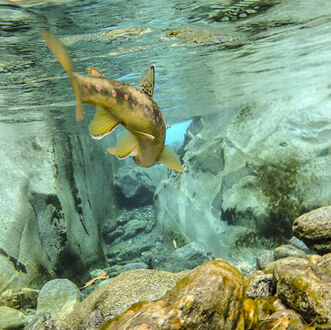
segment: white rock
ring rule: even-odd
[[[81,294],[79,290],[75,284],[66,279],[56,279],[48,282],[41,289],[38,297],[37,310],[38,313],[49,313],[52,319],[60,320],[64,320],[69,313],[71,313],[75,305],[80,302]]]

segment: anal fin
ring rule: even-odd
[[[159,161],[170,168],[177,171],[183,171],[183,168],[180,163],[179,159],[175,153],[169,146],[165,146],[160,156]]]
[[[119,121],[114,118],[106,109],[101,107],[97,107],[95,115],[89,127],[90,135],[95,139],[101,139],[105,136],[109,134],[118,126],[119,122]]]
[[[123,159],[129,156],[138,156],[139,154],[139,145],[137,139],[134,135],[129,132],[122,137],[120,139],[115,147],[111,147],[107,149],[108,152],[114,155],[120,159]]]

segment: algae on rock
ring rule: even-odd
[[[298,158],[293,158],[291,159],[280,160],[275,164],[265,164],[259,167],[255,172],[262,191],[268,202],[267,209],[269,215],[268,219],[263,226],[263,232],[271,236],[275,235],[275,230],[277,230],[282,234],[289,235],[291,231],[291,223],[296,217],[303,213],[302,198],[297,192],[297,176],[299,175],[300,165]],[[277,227],[273,226],[277,223]]]

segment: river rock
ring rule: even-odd
[[[274,256],[276,260],[290,256],[297,257],[302,257],[302,258],[306,257],[306,254],[301,250],[289,244],[284,244],[286,245],[282,245],[274,249]]]
[[[211,259],[210,255],[206,252],[204,248],[197,243],[192,242],[182,247],[176,249],[169,255],[165,256],[165,262],[160,265],[162,269],[171,271],[172,272],[178,272],[187,269],[192,269],[205,262]]]
[[[128,222],[125,227],[125,231],[122,237],[123,240],[128,240],[136,236],[145,230],[149,223],[147,220],[132,220]]]
[[[274,251],[270,250],[262,250],[256,254],[256,261],[258,268],[258,269],[263,270],[267,265],[275,260],[274,253]]]
[[[222,105],[221,121],[220,114],[196,116],[187,131],[187,137],[181,152],[183,166],[186,171],[179,173],[171,172],[160,182],[155,195],[155,204],[157,223],[165,235],[172,232],[180,233],[190,241],[198,242],[215,255],[229,260],[246,258],[243,250],[236,248],[236,242],[250,231],[256,232],[273,237],[277,236],[290,238],[292,221],[306,210],[314,209],[318,205],[325,205],[331,200],[330,179],[331,154],[329,150],[330,106],[326,100],[304,106],[301,99],[295,97],[291,101],[282,99],[263,101],[265,97],[258,93],[262,98],[254,98],[254,102],[250,104],[243,102],[236,108],[232,103],[228,109]],[[213,82],[219,86],[221,80],[227,90],[226,83],[223,78],[224,70],[219,73],[216,68]],[[224,95],[215,92],[215,104],[224,104]],[[248,69],[242,63],[236,62],[244,70]],[[309,103],[310,96],[304,101]],[[297,135],[301,130],[306,133]]]
[[[139,234],[147,235],[152,229],[155,225],[155,218],[154,211],[152,205],[147,205],[142,207],[137,208],[123,209],[120,210],[120,214],[115,218],[112,218],[107,221],[103,229],[103,234],[104,240],[107,245],[113,245],[122,241],[127,241],[135,237]]]
[[[223,260],[214,260],[203,264],[191,271],[190,273],[177,283],[176,287],[167,292],[160,300],[153,302],[145,302],[133,306],[127,311],[116,318],[107,322],[104,326],[105,329],[133,329],[139,326],[142,329],[173,329],[177,328],[194,329],[235,329],[243,321],[241,308],[244,298],[244,286],[243,279],[240,272]]]
[[[298,249],[302,250],[304,252],[308,255],[312,255],[315,254],[313,250],[309,249],[307,245],[301,240],[294,236],[292,236],[290,240],[290,244]]]
[[[256,267],[244,261],[238,262],[240,261],[234,261],[236,262],[231,262],[231,265],[238,269],[241,273],[243,277],[246,277],[251,275],[256,271]]]
[[[49,314],[41,313],[35,313],[31,315],[30,315],[28,319],[28,321],[24,329],[25,330],[40,330],[43,326],[43,325],[47,320],[49,316]]]
[[[269,274],[273,274],[276,263],[277,265],[277,260],[273,261],[267,264],[263,271],[264,273]]]
[[[26,321],[25,317],[23,313],[15,309],[8,307],[4,306],[0,306],[0,329],[22,329],[26,322]]]
[[[129,241],[123,241],[117,244],[112,245],[108,248],[107,255],[109,259],[109,262],[113,263],[117,260],[122,261],[132,261],[133,259],[141,257],[141,256],[144,251],[148,251],[152,249],[155,245],[155,237],[154,233],[150,233],[145,235],[141,235],[140,237],[136,237]]]
[[[128,166],[122,165],[118,170],[114,177],[114,189],[117,200],[120,206],[128,208],[135,208],[150,204],[152,204],[154,193],[157,185],[160,181],[164,173],[164,168],[160,166],[155,166],[152,168],[146,169],[135,166]]]
[[[70,326],[63,321],[61,320],[47,320],[47,321],[43,323],[43,325],[37,330],[72,330]]]
[[[254,299],[262,297],[267,297],[272,296],[275,292],[275,286],[273,282],[273,275],[271,274],[256,273],[251,276],[247,279],[245,280],[246,286],[246,296],[249,298]]]
[[[276,263],[274,270],[274,275],[276,282],[276,291],[277,295],[288,307],[292,308],[299,313],[308,323],[313,322],[320,324],[331,324],[331,276],[330,272],[331,266],[331,253],[322,257],[307,259],[292,257],[281,259]]]
[[[245,329],[256,329],[260,330],[281,329],[296,330],[304,328],[305,324],[302,320],[301,316],[293,310],[287,308],[280,300],[275,297],[261,297],[254,300],[249,298],[244,301],[243,307],[243,311],[245,322]]]
[[[48,282],[44,285],[40,291],[38,298],[37,311],[39,313],[49,313],[52,319],[60,320],[64,320],[67,315],[72,311],[74,307],[80,300],[81,294],[78,288],[73,283],[66,279],[56,279]]]
[[[80,329],[84,326],[91,328],[96,328],[102,325],[107,319],[112,318],[127,310],[133,304],[145,301],[150,301],[157,300],[166,293],[166,291],[174,287],[177,280],[182,278],[185,275],[180,273],[176,274],[164,271],[148,269],[138,269],[125,272],[114,278],[108,283],[97,289],[83,301],[75,307],[73,312],[67,316],[66,321],[73,329]]]
[[[0,297],[0,305],[6,306],[9,307],[16,309],[24,309],[28,308],[31,309],[35,309],[37,305],[37,300],[39,292],[39,290],[37,290],[29,288],[24,288],[20,289],[8,289],[1,294]]]
[[[134,263],[129,263],[124,265],[122,271],[123,272],[136,269],[148,269],[148,265],[142,262],[132,262]]]
[[[293,223],[292,228],[294,235],[304,242],[307,246],[317,252],[322,254],[326,253],[331,252],[331,206],[326,206],[314,210],[304,214],[297,218]]]

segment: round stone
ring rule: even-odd
[[[75,284],[70,281],[66,279],[56,279],[48,282],[44,285],[40,291],[38,298],[37,305],[37,311],[43,313],[49,313],[53,319],[63,320],[72,310],[75,304],[80,301],[81,294],[79,290]]]

